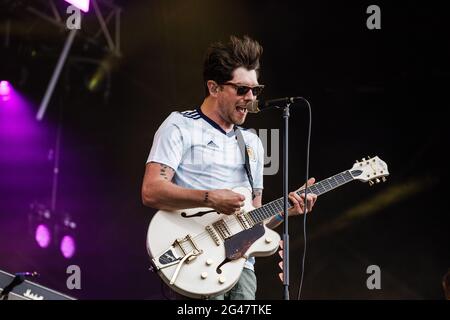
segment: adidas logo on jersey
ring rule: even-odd
[[[209,147],[215,148],[219,148],[212,140],[206,145]]]

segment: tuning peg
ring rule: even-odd
[[[365,161],[365,158],[362,158],[362,161]]]
[[[375,183],[371,180],[369,180],[369,186],[373,186],[374,184]]]
[[[369,156],[367,156],[367,160],[370,160],[372,158]]]
[[[357,161],[356,159],[355,163],[359,163],[358,159]]]
[[[377,180],[375,180],[377,184],[381,182],[382,181],[378,178],[375,179]]]
[[[387,178],[383,176],[382,179],[383,183],[384,182],[388,179]]]

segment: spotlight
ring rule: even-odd
[[[93,93],[101,91],[103,92],[103,97],[106,103],[109,99],[111,88],[111,74],[116,67],[118,60],[111,54],[109,54],[99,61],[97,65],[91,74],[85,79],[85,83],[88,90]]]
[[[44,249],[49,247],[51,243],[52,237],[52,228],[51,217],[52,219],[51,211],[44,205],[38,203],[34,203],[30,205],[29,221],[29,225],[30,233],[33,235],[34,239],[39,247]]]
[[[36,229],[35,235],[35,239],[38,244],[41,248],[46,248],[49,246],[51,239],[51,233],[47,225],[45,224],[39,224]]]
[[[90,0],[64,0],[67,2],[73,5],[79,9],[85,12],[88,12],[89,10]]]
[[[10,98],[10,96],[12,89],[10,84],[9,81],[3,80],[1,81],[0,82],[0,99],[3,101],[8,101]]]
[[[62,223],[56,225],[57,231],[57,236],[59,240],[60,238],[59,244],[59,248],[60,252],[64,258],[69,259],[75,255],[76,251],[75,230],[77,226],[76,224],[66,212],[63,216]]]
[[[65,259],[69,259],[73,257],[75,253],[76,249],[75,241],[73,237],[69,235],[66,235],[62,238],[60,246],[60,250]]]

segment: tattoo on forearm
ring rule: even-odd
[[[208,190],[207,192],[205,192],[204,202],[207,203],[209,199],[208,200],[209,194]]]
[[[258,196],[262,196],[262,189],[254,189],[252,193],[252,195],[253,199],[257,197]]]
[[[162,176],[165,180],[169,180],[168,176],[167,175],[168,172],[172,170],[172,171],[174,170],[169,167],[169,166],[161,164],[160,167],[161,165],[160,172],[160,176]]]

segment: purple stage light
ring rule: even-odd
[[[49,246],[51,238],[50,230],[49,229],[46,225],[42,224],[41,224],[37,226],[35,234],[35,239],[38,244],[41,248],[46,248]]]
[[[62,238],[60,246],[60,250],[63,255],[66,259],[69,259],[73,257],[75,253],[76,248],[75,241],[73,237],[68,235],[66,235]]]
[[[90,0],[64,0],[67,2],[73,5],[79,9],[85,12],[88,12],[89,10]]]
[[[1,81],[0,82],[0,94],[1,100],[6,101],[8,101],[10,98],[11,90],[11,86],[9,82],[4,80],[3,80]]]
[[[38,126],[33,115],[33,103],[31,102],[7,81],[1,81],[0,84],[0,154],[0,160],[3,160],[3,156],[8,157],[18,154],[18,149],[20,149],[18,143],[28,143],[29,145],[33,145],[42,128]],[[4,149],[6,145],[12,145],[14,149],[10,150]],[[22,150],[33,150],[28,145],[27,147]],[[25,160],[30,161],[30,159],[22,158]]]

